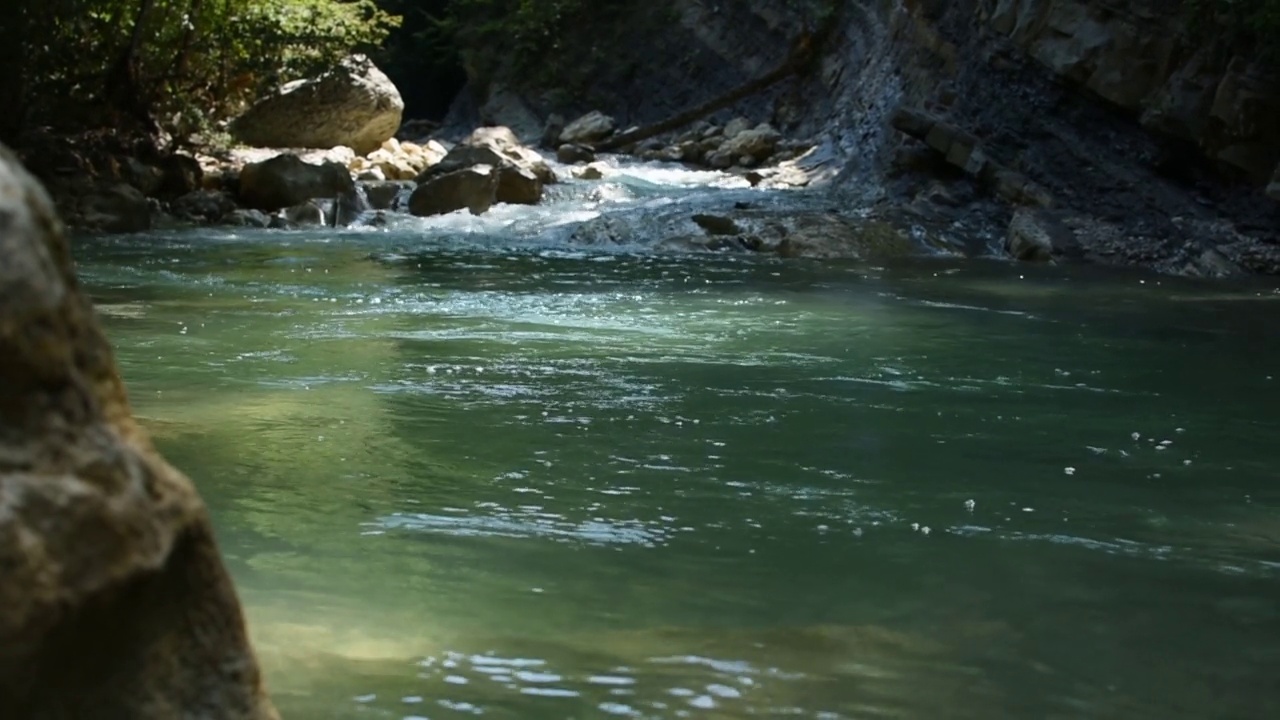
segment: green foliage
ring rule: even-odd
[[[245,101],[273,84],[306,75],[351,52],[375,49],[400,20],[378,8],[372,0],[17,0],[0,32],[0,100],[27,109],[23,117],[9,117],[0,131],[12,135],[31,124],[48,124],[81,129],[147,114],[166,130],[183,135],[240,108]]]

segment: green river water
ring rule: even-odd
[[[677,256],[458,240],[460,229],[424,238],[411,232],[195,232],[81,241],[76,256],[118,352],[137,413],[167,457],[195,480],[209,505],[275,699],[286,718],[1271,718],[1280,717],[1280,449],[1275,443],[1280,380],[1280,297],[1270,286],[1205,284],[1118,273],[928,259],[882,267],[727,256]]]

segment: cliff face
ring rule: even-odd
[[[655,121],[765,73],[785,58],[795,37],[834,11],[836,34],[823,45],[815,68],[723,113],[771,122],[788,136],[812,139],[835,176],[835,189],[864,201],[906,204],[923,213],[964,219],[977,234],[1001,238],[1017,205],[1031,203],[1069,233],[1072,250],[1102,261],[1146,264],[1191,274],[1280,270],[1280,64],[1267,64],[1222,27],[1190,22],[1180,3],[1163,0],[789,0],[668,0],[631,8],[603,28],[586,27],[564,40],[556,64],[592,70],[568,91],[511,80],[501,91],[505,104],[483,103],[486,88],[479,88],[479,104],[453,117],[501,122],[514,97],[528,118],[598,109],[615,114],[624,126]],[[906,109],[914,113],[917,138],[893,120]],[[1009,176],[1025,191],[1005,192]]]

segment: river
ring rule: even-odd
[[[1198,718],[1280,718],[1280,446],[1275,444],[1280,380],[1280,295],[1271,283],[1210,284],[1125,272],[932,258],[878,265],[788,260],[745,254],[670,254],[639,245],[578,247],[563,239],[573,224],[613,208],[631,209],[643,235],[644,213],[753,193],[725,176],[639,166],[608,183],[563,185],[548,205],[342,231],[192,230],[77,241],[79,268],[104,316],[139,416],[165,455],[199,484],[243,599],[272,693],[285,718]]]

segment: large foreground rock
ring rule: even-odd
[[[0,148],[0,372],[5,390],[0,394],[0,651],[0,717],[15,718],[268,720],[276,717],[250,646],[237,596],[216,547],[205,507],[190,481],[161,458],[134,420],[108,343],[77,280],[67,244],[48,197],[8,151]]]
[[[370,154],[395,135],[401,123],[404,106],[400,93],[388,77],[365,56],[352,56],[332,70],[318,77],[287,83],[277,93],[261,100],[233,123],[232,132],[240,142],[261,147],[307,148],[350,147],[359,155]]]

